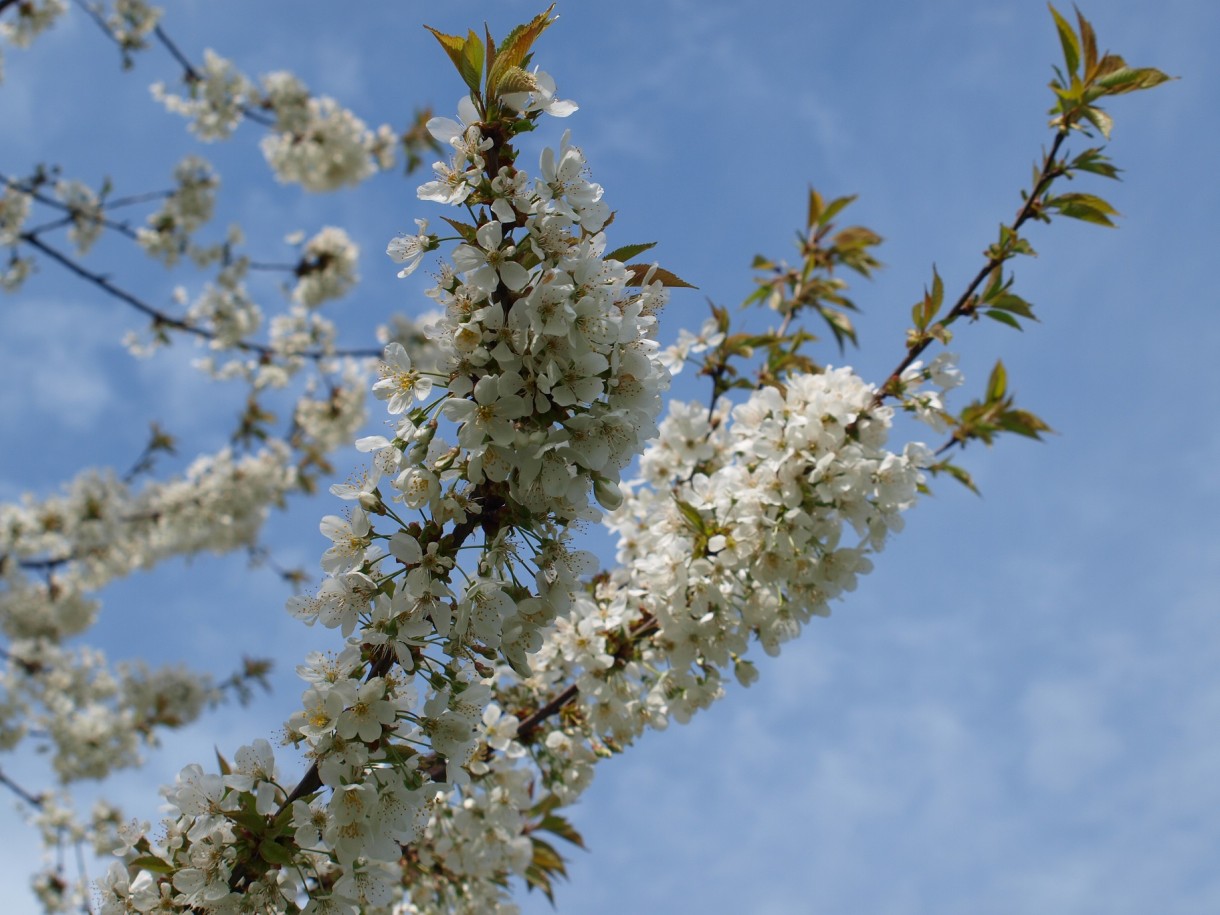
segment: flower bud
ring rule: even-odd
[[[623,501],[623,495],[619,486],[615,482],[603,477],[597,477],[594,482],[594,495],[598,503],[608,511],[612,511],[620,507]]]

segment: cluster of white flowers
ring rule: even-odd
[[[227,139],[248,113],[269,111],[275,116],[270,134],[262,140],[261,148],[278,181],[296,183],[311,191],[329,191],[361,182],[378,171],[393,168],[399,138],[387,124],[372,131],[359,117],[328,96],[314,97],[295,75],[279,71],[263,76],[261,89],[232,63],[209,50],[205,51],[203,70],[188,77],[189,97],[171,93],[160,83],[153,85],[153,96],[171,111],[191,119],[190,129],[203,140]]]
[[[137,240],[146,253],[168,265],[176,263],[180,256],[189,249],[192,234],[212,217],[215,204],[215,193],[220,181],[209,162],[197,156],[188,156],[177,165],[174,172],[175,189],[167,196],[159,210],[148,217],[149,226],[138,229]]]
[[[2,684],[5,699],[0,708],[0,742],[11,743],[29,727],[43,735],[60,778],[97,778],[134,760],[138,739],[151,737],[155,727],[174,727],[193,719],[211,690],[208,677],[189,672],[151,674],[131,667],[112,672],[100,653],[86,648],[64,649],[62,642],[92,626],[100,606],[90,595],[109,582],[172,557],[208,551],[225,552],[252,543],[268,511],[298,484],[289,447],[274,443],[263,452],[239,459],[226,452],[196,461],[180,479],[150,485],[137,493],[111,476],[88,472],[75,480],[64,495],[37,500],[28,495],[21,504],[0,504],[0,630],[8,641]],[[50,569],[42,582],[27,576],[21,565],[42,563]]]
[[[296,284],[292,291],[292,300],[312,309],[329,300],[343,297],[358,281],[357,267],[359,250],[344,230],[336,227],[325,227],[305,244],[296,273]]]
[[[514,119],[572,113],[547,74],[515,71],[498,101],[513,110],[490,131],[472,98],[426,127],[454,152],[419,189],[418,198],[474,213],[474,225],[453,221],[459,242],[428,294],[441,310],[423,326],[403,319],[390,329],[372,392],[383,402],[394,432],[357,441],[373,462],[362,478],[331,490],[353,504],[348,515],[323,518],[325,580],[317,591],[288,602],[294,617],[340,631],[346,645],[338,655],[313,655],[298,670],[307,685],[284,733],[311,761],[310,773],[295,792],[279,783],[267,741],[242,748],[218,776],[189,765],[165,795],[171,809],[155,842],[146,826],[85,829],[82,836],[110,836],[126,859],[101,880],[102,912],[493,912],[507,909],[506,877],[525,874],[535,857],[535,829],[563,827],[548,811],[575,801],[591,781],[594,764],[649,729],[686,719],[721,695],[728,670],[746,685],[757,675],[746,653],[755,640],[771,653],[853,584],[914,500],[928,456],[923,446],[884,450],[892,411],[877,404],[876,391],[846,369],[788,376],[736,406],[678,404],[656,425],[671,371],[725,339],[715,319],[662,352],[655,341],[657,314],[668,299],[658,268],[627,264],[606,250],[610,209],[569,134],[541,154],[537,178],[525,173],[508,143]],[[300,483],[291,455],[320,456],[353,439],[364,419],[365,365],[331,356],[293,408],[294,439],[256,468],[226,457],[230,479],[212,463],[188,473],[192,503],[176,504],[167,485],[134,496],[112,478],[87,477],[69,497],[0,510],[0,551],[18,560],[64,558],[44,586],[6,563],[0,625],[11,642],[0,720],[0,743],[21,742],[31,721],[50,746],[60,780],[99,776],[137,759],[141,741],[194,718],[217,690],[196,674],[111,666],[96,651],[64,649],[62,640],[90,626],[99,610],[89,590],[167,555],[248,543],[268,506]],[[192,159],[178,167],[178,187],[139,236],[146,251],[170,263],[182,254],[223,267],[185,313],[228,361],[201,360],[212,375],[245,377],[255,389],[284,386],[312,353],[334,353],[335,327],[315,310],[356,283],[357,248],[343,231],[325,227],[303,246],[289,312],[271,319],[271,360],[248,342],[263,318],[243,286],[250,262],[227,245],[200,249],[190,236],[211,214],[216,178],[204,162]],[[271,74],[259,89],[211,53],[190,101],[161,95],[206,138],[225,136],[250,106],[275,111],[277,131],[262,143],[279,176],[319,191],[361,180],[376,166],[379,144],[393,143],[286,74]],[[601,516],[610,509],[621,567],[589,584],[597,560],[570,546],[570,525]],[[950,360],[907,372],[907,409],[938,416],[939,393],[958,377]],[[386,248],[408,277],[441,242],[423,219]],[[61,184],[78,246],[87,248],[101,208],[87,188]],[[620,475],[641,451],[640,480],[624,486]],[[14,194],[9,222],[18,228],[26,216]]]
[[[213,349],[227,349],[239,344],[257,332],[262,322],[262,310],[249,296],[243,283],[237,283],[216,286],[208,284],[188,309],[186,318],[192,325],[206,329],[211,336],[210,344]]]
[[[311,379],[293,409],[293,424],[299,438],[318,454],[326,454],[351,442],[367,419],[367,367],[364,362],[350,359],[343,359],[327,366],[330,377],[323,387],[317,379]]]
[[[764,387],[738,407],[676,404],[641,460],[643,479],[628,487],[624,505],[610,519],[620,536],[620,568],[591,591],[577,590],[528,662],[530,673],[516,678],[501,667],[493,696],[472,699],[464,716],[434,698],[446,719],[423,722],[433,748],[448,760],[445,786],[409,783],[438,792],[426,807],[426,821],[405,858],[419,865],[403,878],[411,912],[492,912],[508,904],[504,876],[522,873],[533,857],[534,810],[573,803],[591,782],[594,764],[650,729],[685,720],[720,696],[729,671],[745,686],[758,676],[746,654],[754,641],[771,654],[854,583],[915,500],[928,452],[914,444],[895,454],[884,447],[893,412],[874,403],[875,389],[844,368],[789,377],[783,389]],[[361,669],[355,648],[324,668],[330,681],[347,683],[339,700],[330,688],[310,692],[297,726],[320,722],[333,734],[343,715],[361,707],[350,671]],[[369,550],[370,517],[356,510],[348,522],[331,517],[323,526],[334,542],[323,561],[330,570],[350,569]],[[355,629],[376,583],[359,572],[347,571],[344,601],[311,604],[327,624]],[[397,630],[399,657],[416,659],[432,627],[425,618],[409,631]],[[543,709],[573,683],[577,688],[562,714],[530,720],[504,709]],[[393,621],[395,598],[375,597],[374,623]],[[477,739],[479,748],[459,770],[453,764]],[[418,825],[421,816],[418,794],[409,808]],[[348,642],[381,638],[366,631]],[[388,714],[370,728],[388,728]],[[472,716],[482,706],[481,724]]]
[[[306,122],[299,128],[269,135],[262,140],[261,149],[279,181],[297,183],[310,191],[321,192],[359,183],[378,171],[393,168],[397,139],[392,129],[384,124],[374,132],[357,116],[330,97],[309,98],[305,106]]]
[[[947,430],[945,394],[963,383],[963,377],[957,366],[958,355],[948,352],[941,352],[926,366],[920,361],[913,362],[903,373],[900,380],[902,385],[902,405],[905,410],[913,414],[917,420],[927,425],[940,434]],[[925,387],[928,382],[934,387]]]
[[[430,294],[447,312],[436,333],[454,398],[444,403],[443,415],[459,424],[458,443],[471,454],[464,477],[474,484],[485,480],[507,484],[509,497],[538,517],[587,518],[590,489],[614,507],[619,473],[656,429],[655,420],[669,375],[658,362],[653,337],[657,313],[668,297],[662,285],[605,256],[606,239],[601,230],[609,216],[600,186],[587,181],[584,157],[565,135],[560,150],[543,150],[540,178],[531,185],[524,171],[501,167],[490,182],[492,216],[454,252],[455,272],[445,273]],[[456,148],[452,162],[436,164],[437,179],[420,187],[420,198],[461,205],[479,185],[488,143],[476,127],[438,118],[428,124],[433,135]],[[473,108],[466,99],[458,112],[466,123],[477,120]],[[519,240],[508,236],[515,226],[525,231]],[[422,256],[424,245],[416,244],[415,257]],[[378,392],[393,390],[388,382]]]
[[[410,353],[413,367],[421,373],[439,374],[440,354],[433,342],[435,327],[444,315],[437,310],[430,310],[414,317],[402,314],[391,315],[388,319],[388,323],[377,328],[377,338],[384,348],[391,343],[397,343]]]
[[[28,47],[34,38],[51,27],[59,17],[66,12],[68,5],[67,0],[25,0],[17,4],[13,15],[0,22],[0,36],[20,48]]]
[[[0,245],[9,246],[15,245],[30,211],[30,194],[9,183],[0,197]]]
[[[242,120],[244,111],[251,105],[256,89],[232,62],[220,56],[210,49],[205,49],[203,69],[188,79],[189,97],[180,96],[168,91],[163,83],[154,83],[151,87],[152,97],[172,112],[191,119],[190,129],[202,140],[211,141],[228,138]]]
[[[348,647],[337,657],[314,656],[300,671],[308,686],[286,732],[305,748],[330,799],[289,798],[281,789],[188,770],[167,796],[178,812],[155,851],[171,870],[161,881],[117,869],[105,883],[106,911],[129,911],[158,900],[224,912],[240,903],[230,888],[239,876],[243,894],[276,912],[305,889],[297,873],[320,875],[304,912],[384,912],[402,892],[404,865],[416,873],[453,872],[470,884],[469,911],[491,911],[476,900],[498,898],[493,882],[504,872],[523,873],[533,853],[525,831],[532,775],[515,767],[524,750],[514,741],[517,719],[495,704],[489,661],[499,657],[524,675],[547,623],[570,608],[595,560],[566,546],[571,521],[599,516],[589,498],[617,506],[619,475],[655,428],[661,393],[669,382],[652,337],[666,293],[650,272],[606,257],[603,227],[610,215],[599,186],[587,181],[581,152],[567,141],[544,153],[539,181],[508,165],[492,168],[483,156],[496,154],[467,101],[460,110],[464,123],[436,118],[429,129],[453,144],[455,157],[435,172],[463,176],[442,192],[433,181],[421,187],[420,198],[458,204],[486,194],[489,216],[468,232],[430,294],[445,311],[431,330],[434,355],[423,373],[398,342],[389,342],[374,390],[396,424],[394,439],[376,436],[358,442],[375,459],[364,479],[332,490],[356,503],[347,518],[324,518],[321,531],[333,542],[321,561],[328,576],[318,593],[293,599],[288,608],[298,618],[341,630]],[[249,808],[271,829],[277,809],[292,809],[292,820],[271,839],[281,848],[253,871],[237,860],[236,816]],[[571,110],[540,77],[537,91],[515,97],[522,113]],[[456,569],[457,552],[481,530],[478,568]],[[420,898],[460,894],[459,884],[421,880]],[[407,524],[380,496],[385,480],[400,504],[423,519]],[[394,533],[379,534],[372,522],[389,515],[398,525]],[[456,425],[455,445],[438,433],[441,419]],[[478,748],[489,747],[508,762],[482,763]],[[406,843],[423,850],[415,863],[401,860]],[[411,259],[436,246],[427,236]],[[422,677],[418,686],[393,668]],[[476,850],[465,835],[484,835]]]
[[[164,11],[161,7],[151,5],[144,0],[115,0],[114,6],[105,20],[112,34],[121,47],[127,51],[144,49],[147,43],[147,37],[156,27]]]
[[[68,209],[72,224],[69,230],[69,237],[81,255],[86,254],[101,235],[103,226],[100,200],[95,192],[82,182],[74,180],[62,180],[56,183],[56,193],[60,200]]]
[[[8,183],[0,197],[0,246],[9,246],[10,250],[6,262],[0,265],[0,289],[10,293],[18,290],[32,271],[34,264],[32,258],[19,256],[16,247],[21,232],[30,210],[31,199],[29,194]]]
[[[868,559],[901,524],[900,513],[914,503],[928,452],[916,444],[897,454],[884,449],[892,410],[874,405],[875,390],[846,369],[786,377],[784,389],[762,388],[735,409],[726,403],[710,414],[705,404],[675,405],[641,460],[642,479],[628,488],[624,504],[609,520],[619,534],[619,569],[576,598],[530,659],[531,675],[517,680],[501,676],[496,702],[511,708],[542,709],[576,685],[562,714],[531,721],[529,734],[519,734],[519,720],[493,739],[500,706],[491,706],[485,741],[498,752],[469,768],[475,778],[461,807],[434,816],[417,853],[443,865],[452,891],[437,911],[490,911],[503,902],[502,875],[515,872],[507,858],[528,834],[523,825],[542,796],[570,805],[590,783],[596,760],[611,755],[645,731],[685,720],[720,696],[729,670],[746,686],[758,676],[746,653],[754,641],[773,654],[812,617],[827,615],[830,603],[872,567]]]

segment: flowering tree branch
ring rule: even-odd
[[[337,632],[337,654],[314,653],[298,668],[306,687],[283,732],[307,760],[304,776],[285,778],[266,739],[218,755],[216,773],[192,762],[163,793],[169,812],[159,832],[104,807],[71,836],[78,850],[86,834],[119,856],[99,885],[101,915],[136,912],[383,913],[394,911],[496,912],[514,878],[549,893],[564,864],[551,839],[582,843],[562,812],[588,787],[596,761],[623,751],[645,731],[685,721],[721,696],[730,673],[743,686],[755,680],[754,644],[773,655],[865,575],[935,472],[970,478],[918,442],[890,446],[895,409],[907,410],[959,444],[1009,431],[1035,435],[1046,426],[1014,405],[998,363],[982,398],[952,415],[944,397],[961,379],[950,353],[919,362],[932,342],[948,343],[956,320],[984,315],[1013,326],[1034,315],[1003,272],[1006,261],[1031,250],[1019,230],[1054,214],[1107,224],[1113,209],[1094,195],[1052,193],[1057,178],[1116,172],[1098,148],[1065,158],[1071,132],[1110,127],[1098,99],[1156,85],[1166,77],[1100,54],[1086,19],[1073,28],[1054,11],[1066,63],[1056,82],[1055,137],[1023,205],[949,311],[939,275],[915,309],[903,359],[880,387],[808,356],[810,314],[827,326],[841,351],[856,340],[844,272],[870,276],[878,234],[834,222],[853,198],[826,201],[811,189],[797,267],[757,257],[758,290],[746,300],[780,315],[774,329],[736,328],[726,308],[664,350],[657,341],[658,314],[682,280],[659,265],[636,262],[652,244],[609,245],[614,214],[567,131],[529,173],[516,138],[577,109],[531,61],[536,41],[554,24],[553,6],[501,37],[431,31],[467,88],[454,117],[428,117],[425,143],[444,151],[417,198],[447,208],[445,239],[424,220],[386,246],[404,278],[444,246],[446,253],[429,295],[441,311],[424,349],[387,339],[371,389],[393,430],[355,442],[372,460],[363,478],[330,487],[351,509],[321,519],[323,584],[288,601],[291,616]],[[309,360],[344,377],[296,411],[287,441],[271,438],[264,409],[252,393],[239,432],[264,447],[238,459],[226,450],[136,494],[111,475],[83,475],[65,497],[4,509],[0,607],[14,707],[44,727],[24,730],[56,744],[53,764],[63,784],[135,762],[135,738],[185,722],[225,690],[243,695],[268,672],[256,659],[220,685],[180,671],[124,669],[117,685],[100,657],[64,648],[97,614],[89,589],[165,556],[253,546],[266,508],[322,473],[328,451],[353,438],[365,382],[354,362],[336,369],[328,327],[309,310],[345,284],[345,240],[327,229],[310,241],[295,269],[294,311],[276,346],[251,341],[260,313],[240,284],[251,264],[221,245],[219,278],[182,319],[165,314],[42,239],[52,228],[113,228],[100,197],[72,186],[50,204],[68,215],[33,229],[23,226],[38,189],[9,181],[0,204],[0,243],[13,249],[5,285],[16,288],[29,268],[15,251],[24,244],[168,328],[256,358],[232,365],[258,389],[271,362]],[[203,139],[223,139],[255,111],[274,127],[262,145],[277,177],[316,191],[353,185],[387,164],[389,139],[286,73],[264,77],[261,89],[213,52],[196,68],[160,28],[159,13],[134,0],[93,16],[127,53],[152,33],[183,69],[188,96],[155,91]],[[147,253],[168,263],[194,248],[189,236],[210,213],[211,169],[188,159],[158,214],[133,235]],[[618,538],[617,565],[607,572],[573,541],[579,524],[602,519]],[[705,402],[661,404],[671,378],[694,355],[712,388]],[[49,845],[67,847],[58,801],[19,789],[0,773],[0,781],[33,806]],[[62,0],[18,6],[23,41],[61,13]],[[69,898],[61,860],[42,896]],[[158,445],[155,437],[130,476],[144,473]],[[47,571],[43,585],[17,572]]]

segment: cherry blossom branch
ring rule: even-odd
[[[28,195],[39,203],[68,214],[63,218],[26,229],[31,235],[38,235],[72,224],[78,211],[75,207],[39,191],[36,184],[14,180],[0,173],[0,183]],[[101,201],[98,209],[104,211],[173,197],[175,190],[149,192]],[[305,260],[295,264],[248,261],[247,266],[252,270],[289,273],[298,276],[308,271],[312,265]],[[127,223],[104,218],[91,220],[133,241],[139,241],[139,233]],[[375,357],[380,351],[370,351],[365,357]]]
[[[189,83],[197,83],[203,79],[199,71],[174,42],[162,26],[158,23],[153,30],[153,34],[162,45],[178,63],[182,67],[185,80]],[[247,105],[242,107],[242,113],[246,118],[266,127],[274,127],[275,119],[263,112]]]
[[[38,250],[77,276],[97,286],[109,295],[127,304],[152,320],[154,327],[158,329],[167,328],[210,341],[217,339],[216,333],[165,313],[111,282],[106,276],[87,269],[67,255],[45,243],[35,233],[26,231],[19,234],[19,240]],[[324,360],[347,357],[364,359],[377,357],[381,351],[372,349],[337,349],[333,351],[309,350],[296,353],[287,353],[266,345],[240,340],[230,344],[233,348],[268,359],[288,355],[298,356],[318,362]]]
[[[1041,199],[1054,180],[1065,173],[1064,164],[1056,161],[1058,152],[1070,132],[1065,126],[1057,132],[1051,147],[1044,155],[1039,173],[1032,189],[1007,230],[1015,238],[1021,227],[1038,213]],[[1008,247],[997,247],[962,292],[951,309],[939,323],[942,327],[946,327],[958,319],[972,315],[980,304],[976,293],[985,280],[1017,252]],[[919,357],[937,337],[933,335],[922,335],[909,346],[905,356],[878,389],[874,399],[874,405],[879,405],[889,397],[899,396],[902,375]]]

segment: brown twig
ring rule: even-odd
[[[1049,185],[1060,173],[1054,159],[1069,133],[1065,128],[1058,132],[1050,149],[1044,156],[1038,179],[1009,228],[1013,236],[1034,215],[1041,197]],[[971,313],[976,305],[975,292],[993,271],[1012,256],[991,255],[967,286],[946,316],[937,323],[944,327]],[[869,410],[878,406],[888,397],[896,396],[901,382],[901,376],[929,346],[934,338],[928,335],[924,335],[910,345],[904,358],[879,388],[873,398]]]

